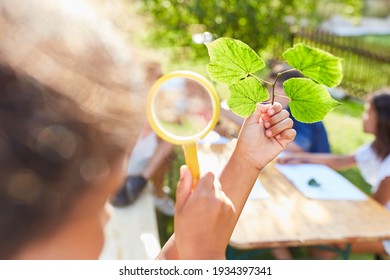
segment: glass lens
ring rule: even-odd
[[[164,82],[157,91],[152,102],[152,109],[156,123],[162,130],[175,137],[192,137],[202,133],[205,130],[212,120],[215,105],[207,89],[199,82],[190,78],[174,77]]]

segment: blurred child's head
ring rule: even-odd
[[[0,3],[0,194],[0,259],[17,257],[20,252],[52,236],[67,223],[71,222],[82,227],[90,225],[90,246],[95,246],[96,254],[103,243],[99,215],[107,199],[122,183],[125,158],[138,134],[138,126],[144,122],[143,111],[143,92],[138,89],[137,78],[142,69],[135,63],[127,46],[111,28],[110,24],[102,20],[82,1],[63,1],[37,0],[24,2],[5,0]]]
[[[374,92],[368,96],[367,100],[365,104],[365,111],[363,115],[363,123],[364,131],[368,133],[374,134],[376,138],[373,144],[373,147],[378,156],[383,159],[390,154],[390,88],[385,88]]]

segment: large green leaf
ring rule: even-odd
[[[269,95],[267,89],[259,82],[253,77],[250,77],[229,86],[230,93],[230,97],[227,102],[230,109],[235,113],[239,115],[244,117],[248,116],[254,112],[257,103],[264,101],[269,99]]]
[[[306,76],[312,79],[317,82],[325,85],[331,87],[338,85],[341,81],[343,76],[342,69],[341,59],[327,52],[317,48],[309,47],[301,43],[296,45],[292,48],[290,48],[284,52],[283,56],[287,61],[289,65],[300,71]]]
[[[207,70],[209,75],[214,81],[230,85],[235,83],[246,77],[251,73],[255,73],[265,67],[264,61],[246,44],[238,40],[227,38],[220,38],[210,43],[206,44],[210,58],[210,62],[207,66]]]
[[[318,84],[309,79],[303,78],[291,78],[283,83],[286,95],[291,99],[289,106],[292,114],[298,121],[306,123],[313,123],[322,120],[326,115],[328,113],[340,104],[340,103],[333,99],[324,85]]]

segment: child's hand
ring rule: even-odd
[[[274,159],[277,155],[285,149],[287,145],[293,141],[296,135],[296,131],[292,128],[293,122],[289,117],[289,113],[283,109],[280,103],[275,102],[273,105],[268,105],[258,104],[254,113],[245,120],[240,132],[235,152],[239,153],[255,167],[260,170],[269,162]]]
[[[174,226],[175,228],[175,245],[180,259],[224,259],[226,247],[230,238],[231,233],[234,227],[234,219],[235,211],[232,203],[222,190],[219,182],[214,182],[214,175],[209,173],[200,178],[194,191],[191,194],[192,176],[189,170],[186,166],[182,166],[180,170],[181,176],[177,187]]]

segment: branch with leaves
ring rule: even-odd
[[[298,121],[309,123],[320,121],[332,110],[340,104],[329,95],[328,88],[339,85],[343,77],[341,59],[321,49],[310,47],[300,43],[284,52],[283,57],[292,68],[301,72],[306,77],[302,78],[291,78],[283,83],[284,90],[290,101],[289,106],[292,114]],[[230,94],[227,104],[233,112],[241,116],[248,116],[254,112],[257,103],[269,100],[273,103],[275,96],[274,88],[278,78],[289,70],[279,73],[274,81],[267,81],[259,78],[254,74],[265,67],[263,59],[252,49],[246,44],[241,41],[229,38],[221,38],[206,44],[210,58],[210,62],[207,66],[207,70],[210,77],[214,81],[228,85]],[[267,89],[266,84],[272,87],[271,96]]]

